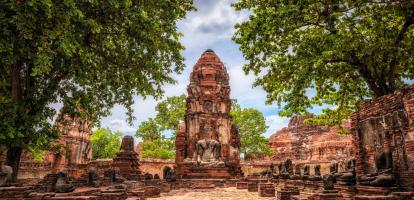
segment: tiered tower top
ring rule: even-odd
[[[207,49],[201,56],[193,68],[193,71],[190,76],[190,85],[196,84],[200,86],[211,86],[219,84],[222,85],[229,85],[229,78],[226,69],[224,65],[212,49]]]

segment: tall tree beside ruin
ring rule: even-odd
[[[403,87],[405,80],[414,78],[414,1],[338,0],[325,0],[321,1],[307,0],[299,1],[271,0],[259,1],[241,0],[233,6],[238,10],[247,9],[252,13],[248,21],[236,25],[237,30],[233,39],[240,44],[240,48],[248,62],[244,67],[245,73],[253,73],[258,76],[254,86],[261,86],[268,94],[268,103],[275,102],[279,105],[283,105],[283,109],[280,114],[286,116],[305,113],[315,105],[323,105],[327,107],[319,118],[321,123],[328,124],[335,124],[347,117],[351,111],[355,110],[358,102],[365,98],[383,96]]]
[[[173,96],[169,97],[162,101],[157,104],[155,108],[157,114],[154,118],[150,118],[146,121],[143,121],[139,126],[136,132],[135,136],[142,139],[144,141],[141,143],[142,147],[141,157],[146,158],[150,158],[173,159],[175,156],[175,137],[178,126],[180,122],[184,121],[184,116],[186,108],[185,102],[186,96],[183,94],[179,96]],[[165,133],[171,134],[171,137],[167,137]]]
[[[265,123],[265,118],[262,112],[256,109],[252,108],[241,108],[234,99],[233,101],[231,112],[231,114],[233,117],[233,123],[237,126],[239,130],[240,138],[241,145],[240,152],[243,153],[245,158],[259,158],[271,155],[272,151],[270,148],[268,140],[263,134],[265,133],[268,127]]]
[[[95,130],[90,138],[90,140],[92,144],[92,157],[93,159],[114,158],[116,154],[119,150],[121,146],[121,140],[123,135],[121,131],[116,131],[114,132],[107,128],[100,128],[96,130]]]
[[[0,3],[0,69],[0,143],[8,147],[7,163],[17,172],[22,149],[32,146],[40,146],[48,144],[50,140],[58,137],[57,131],[53,128],[52,119],[55,114],[52,104],[60,102],[65,105],[63,112],[73,115],[83,115],[87,113],[94,121],[109,113],[109,109],[116,104],[124,105],[128,111],[129,119],[132,120],[132,105],[134,95],[160,97],[163,93],[161,86],[166,83],[175,83],[170,74],[184,70],[183,58],[180,53],[184,49],[179,40],[180,34],[177,30],[176,21],[184,17],[187,12],[193,9],[192,0],[159,0],[155,1],[135,0],[113,1],[52,1],[48,0],[34,1],[2,1]]]

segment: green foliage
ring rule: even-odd
[[[29,150],[33,158],[33,160],[38,161],[39,161],[39,162],[44,160],[45,150],[34,148],[30,148]]]
[[[183,121],[186,107],[185,102],[186,97],[183,93],[182,95],[169,97],[162,101],[157,104],[155,109],[157,113],[155,118],[149,118],[148,120],[141,123],[136,133],[136,137],[142,138],[145,141],[150,140],[154,140],[160,138],[162,132],[167,131],[172,132],[174,137],[178,127],[179,123]]]
[[[248,62],[244,67],[246,73],[253,72],[257,77],[255,86],[261,86],[268,94],[268,103],[276,102],[279,106],[283,105],[283,110],[279,113],[284,116],[307,113],[313,106],[317,105],[326,107],[322,115],[317,117],[314,123],[321,123],[331,125],[338,124],[343,119],[348,117],[350,112],[356,109],[358,102],[366,98],[385,95],[403,87],[405,79],[414,79],[414,69],[414,1],[373,1],[351,0],[322,1],[308,0],[296,1],[276,0],[241,0],[233,6],[239,10],[246,9],[250,10],[251,15],[248,21],[236,25],[237,30],[233,39],[240,44],[240,48]]]
[[[136,137],[141,138],[145,141],[150,141],[155,140],[160,138],[160,126],[157,122],[159,121],[152,118],[149,118],[148,121],[143,121],[138,128],[135,135]]]
[[[135,136],[143,139],[143,146],[142,157],[170,159],[175,157],[175,137],[176,133],[179,123],[184,120],[185,106],[185,101],[186,97],[183,93],[183,95],[170,97],[158,103],[155,108],[157,113],[155,118],[150,118],[146,121],[142,122],[138,128]],[[168,132],[172,133],[173,137],[171,138],[167,138],[161,133]]]
[[[97,122],[99,118],[108,114],[110,108],[117,104],[123,105],[127,108],[129,120],[133,120],[131,107],[134,95],[161,97],[163,84],[175,82],[171,76],[172,73],[179,73],[184,69],[183,58],[180,53],[184,48],[179,41],[181,34],[177,30],[176,21],[183,18],[188,11],[193,9],[192,0],[159,0],[155,1],[137,0],[103,1],[51,1],[47,0],[31,1],[14,1],[0,0],[0,111],[0,143],[10,147],[25,148],[36,146],[46,146],[54,139],[58,137],[58,132],[52,124],[55,112],[51,105],[60,102],[64,104],[62,112],[78,117],[89,116],[93,122]]]
[[[114,157],[119,150],[121,145],[121,139],[123,134],[119,131],[113,132],[110,129],[106,128],[100,128],[96,130],[95,130],[92,135],[90,139],[92,144],[92,155],[93,159],[106,158],[114,158]]]
[[[256,158],[272,155],[272,151],[268,144],[268,139],[262,135],[268,128],[265,123],[265,118],[263,114],[259,110],[252,108],[241,108],[234,99],[233,101],[231,113],[233,117],[233,123],[238,127],[241,140],[241,153],[245,153],[245,157]]]
[[[156,107],[157,114],[155,118],[160,126],[160,131],[170,130],[174,131],[174,133],[177,131],[179,123],[183,121],[184,121],[184,116],[186,108],[185,104],[186,98],[186,97],[183,93],[182,95],[169,97],[164,101],[161,101]]]
[[[169,138],[161,137],[154,140],[149,141],[145,141],[141,143],[142,147],[141,157],[145,158],[149,158],[170,159],[174,159],[175,157],[175,141]]]

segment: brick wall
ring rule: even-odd
[[[384,96],[371,100],[367,100],[361,103],[357,112],[351,114],[351,129],[353,136],[354,145],[356,156],[356,169],[357,175],[361,175],[375,172],[374,155],[378,149],[389,147],[393,153],[393,170],[398,180],[398,186],[404,189],[412,189],[414,181],[414,126],[414,84],[402,90],[389,95]]]

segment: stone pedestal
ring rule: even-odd
[[[270,183],[260,183],[258,187],[259,192],[259,196],[264,197],[275,197],[275,189],[274,184]]]
[[[314,199],[317,200],[339,200],[343,199],[341,194],[337,191],[339,190],[323,190],[314,195]]]
[[[388,195],[390,194],[398,188],[392,187],[378,187],[368,186],[358,185],[356,186],[357,194],[360,195],[367,195],[371,196],[380,195]]]
[[[236,182],[236,188],[239,189],[248,189],[248,182]]]
[[[387,200],[402,199],[404,198],[399,198],[391,193],[394,191],[396,191],[397,188],[393,187],[380,187],[366,186],[358,185],[356,186],[357,194],[355,197],[356,200],[366,200],[370,199],[375,200]]]
[[[224,166],[197,166],[196,164],[192,163],[181,163],[180,166],[181,178],[186,178],[205,179],[210,178],[215,179],[219,178],[224,179],[231,178],[232,176],[230,173],[228,168]]]
[[[337,185],[336,183],[335,188],[339,190],[340,194],[342,195],[344,199],[352,199],[355,195],[356,193],[356,189],[355,185],[350,185],[341,181],[337,181]]]
[[[283,189],[279,189],[281,190],[277,190],[277,200],[289,200],[291,199],[291,195],[290,191]]]
[[[249,182],[248,185],[248,191],[251,192],[258,192],[258,183],[256,182]]]

